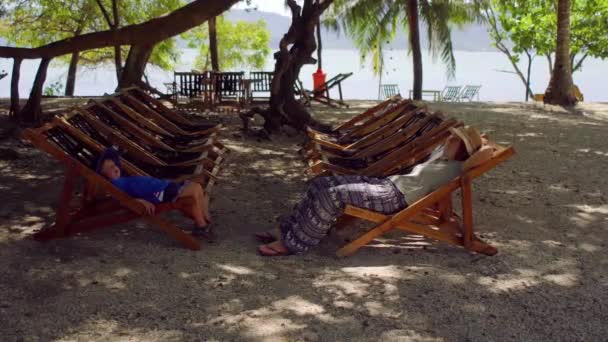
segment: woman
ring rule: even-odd
[[[385,178],[375,178],[359,176],[342,176],[320,177],[312,180],[305,198],[297,204],[291,214],[280,222],[279,229],[255,234],[256,238],[266,244],[258,246],[258,252],[265,256],[279,256],[304,253],[319,243],[328,233],[334,222],[342,213],[347,204],[386,214],[392,214],[405,208],[459,175],[462,171],[478,166],[492,157],[492,147],[482,145],[482,138],[477,130],[469,126],[461,128],[453,128],[444,146],[443,154],[433,154],[429,160],[414,167],[411,173],[400,175],[395,175]]]
[[[115,186],[130,196],[134,198],[144,206],[148,215],[153,215],[156,204],[168,202],[173,202],[182,197],[190,197],[194,200],[192,206],[183,210],[184,215],[194,220],[195,224],[193,234],[198,235],[208,242],[215,242],[217,238],[210,226],[211,221],[209,213],[209,197],[203,190],[200,184],[191,182],[180,182],[178,183],[146,176],[122,176],[119,155],[114,149],[109,148],[100,156],[97,162],[97,172],[109,180]]]

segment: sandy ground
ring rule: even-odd
[[[533,105],[506,103],[431,105],[489,133],[497,142],[514,145],[519,154],[474,183],[474,202],[476,227],[481,236],[499,248],[499,255],[489,257],[471,254],[461,249],[401,234],[387,236],[348,259],[336,259],[332,254],[344,238],[335,234],[317,250],[305,256],[268,259],[256,255],[252,232],[275,226],[277,217],[288,212],[304,192],[306,177],[296,151],[303,137],[275,136],[272,141],[261,141],[241,135],[237,117],[224,113],[225,141],[233,151],[223,168],[221,181],[213,190],[212,211],[222,240],[218,245],[205,245],[201,252],[187,251],[161,233],[139,222],[58,241],[39,243],[30,238],[31,232],[51,222],[62,181],[62,167],[44,154],[5,138],[0,147],[16,147],[22,158],[0,162],[0,335],[2,341],[303,341],[474,341],[497,340],[536,341],[600,341],[608,336],[608,260],[606,252],[608,233],[608,144],[608,105],[596,104],[581,107],[585,117]],[[372,104],[360,101],[341,111],[314,108],[317,116],[329,122],[338,122]]]

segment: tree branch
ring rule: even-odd
[[[117,30],[109,30],[85,34],[78,37],[68,38],[35,48],[24,48],[0,46],[0,58],[13,58],[17,57],[27,59],[50,58],[75,52],[117,45],[131,45],[154,44],[188,30],[205,22],[211,17],[216,16],[227,10],[239,0],[197,0],[164,16],[152,19],[144,23],[126,26]]]
[[[109,27],[111,28],[113,27],[113,23],[109,15],[109,14],[103,5],[101,1],[102,0],[96,0],[96,2],[98,5]]]

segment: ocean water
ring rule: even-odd
[[[449,78],[444,65],[423,52],[424,79],[422,88],[430,90],[441,90],[447,85],[481,85],[480,101],[520,101],[524,100],[525,90],[522,83],[516,75],[511,72],[511,64],[501,52],[481,52],[455,51],[456,71],[454,78]],[[379,78],[373,73],[370,63],[362,63],[356,50],[335,50],[325,49],[323,53],[324,72],[330,77],[338,73],[354,72],[352,76],[343,82],[343,94],[346,99],[377,99]],[[608,93],[605,89],[605,82],[608,75],[608,61],[589,58],[585,62],[582,70],[573,75],[574,80],[585,96],[586,101],[600,102],[608,100]],[[102,65],[94,69],[80,68],[77,77],[75,94],[82,96],[100,95],[113,92],[116,86],[114,70],[112,65]],[[413,80],[411,58],[406,50],[385,51],[385,66],[381,82],[398,84],[402,94],[407,96]],[[546,59],[540,56],[533,63],[531,88],[541,94],[546,88],[550,77]],[[39,60],[28,60],[23,62],[19,90],[22,98],[29,95]],[[164,91],[163,83],[173,81],[173,73],[149,66],[147,73],[151,83]],[[51,64],[47,77],[46,85],[59,81],[64,84],[67,72],[67,65]],[[192,68],[197,51],[192,49],[184,49],[176,70],[187,71]],[[312,74],[316,69],[316,65],[307,65],[302,70],[300,78],[308,89],[312,86]],[[0,97],[10,97],[10,75],[0,81]],[[12,68],[12,59],[0,59],[0,69],[10,73]],[[263,70],[273,71],[274,61],[270,55]]]

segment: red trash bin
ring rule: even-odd
[[[312,74],[313,78],[313,89],[316,91],[322,88],[325,83],[326,78],[326,74],[319,68],[316,72]]]

